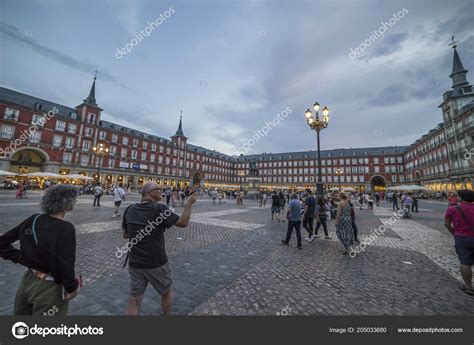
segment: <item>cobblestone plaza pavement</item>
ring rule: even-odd
[[[208,199],[200,199],[193,208],[193,215],[187,228],[181,229],[174,227],[166,232],[167,250],[173,275],[175,295],[173,313],[179,315],[436,315],[474,315],[474,299],[457,289],[461,281],[451,235],[443,227],[444,204],[431,201],[420,201],[420,212],[410,219],[398,219],[363,252],[352,258],[340,254],[340,246],[335,235],[334,220],[329,222],[331,240],[317,239],[312,243],[303,241],[303,250],[296,250],[296,239],[294,233],[289,247],[281,245],[280,240],[284,238],[287,224],[270,220],[270,201],[265,209],[246,199],[243,205],[236,205],[235,200],[215,205]],[[102,208],[92,208],[92,196],[83,195],[79,199],[74,210],[65,217],[77,227],[77,255],[76,274],[82,273],[85,285],[70,305],[70,315],[124,315],[126,307],[129,281],[127,270],[122,268],[124,257],[116,258],[117,248],[125,245],[120,228],[121,218],[112,219],[112,196],[102,196]],[[13,192],[0,191],[0,233],[5,232],[33,213],[39,211],[41,192],[29,192],[29,199],[16,200]],[[24,267],[0,260],[0,315],[13,314],[13,301]],[[372,211],[355,209],[361,241],[393,215],[386,203]],[[160,299],[150,285],[145,296],[142,311],[142,315],[161,315]],[[127,198],[126,204],[139,201],[138,193]],[[179,214],[183,208],[178,206],[175,211]]]

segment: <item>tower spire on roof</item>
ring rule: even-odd
[[[455,41],[454,36],[452,36],[452,41],[449,45],[454,49],[453,63],[452,72],[449,77],[453,80],[452,88],[455,89],[469,84],[467,80],[467,74],[468,70],[464,69],[460,58],[456,49],[458,41]]]
[[[178,128],[176,132],[175,136],[184,136],[184,134],[182,128],[182,117],[183,111],[181,110],[180,120]]]
[[[98,72],[99,71],[95,70],[94,79],[89,95],[84,101],[86,103],[95,106],[97,106],[95,95],[95,84]]]

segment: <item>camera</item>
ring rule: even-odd
[[[14,336],[20,339],[25,337],[29,335],[29,330],[28,326],[24,325],[19,325],[15,327],[14,328]]]

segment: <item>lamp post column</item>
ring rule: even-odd
[[[317,130],[317,145],[318,165],[318,170],[316,187],[318,196],[323,196],[322,174],[321,156],[320,149],[320,132],[321,131]]]

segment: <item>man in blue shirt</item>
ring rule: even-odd
[[[284,245],[288,245],[294,228],[295,228],[296,232],[297,240],[297,248],[301,250],[302,249],[301,232],[301,208],[302,210],[301,202],[297,199],[297,195],[298,194],[294,193],[291,195],[291,199],[288,206],[287,216],[288,220],[288,227],[286,239],[281,241]]]

